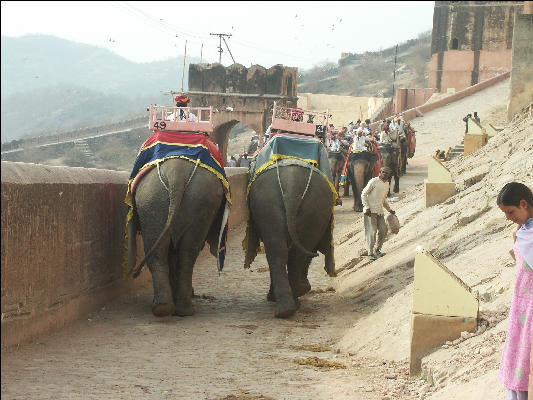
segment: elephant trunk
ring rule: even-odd
[[[297,230],[297,223],[296,218],[298,214],[298,210],[303,199],[303,196],[300,194],[295,192],[294,188],[300,185],[288,185],[289,187],[288,193],[282,194],[284,204],[286,213],[287,225],[289,235],[294,245],[303,253],[308,256],[313,257],[319,256],[317,252],[312,252],[306,249],[301,242]],[[280,184],[281,187],[281,181]]]

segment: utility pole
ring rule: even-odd
[[[219,37],[219,44],[218,48],[219,56],[219,63],[221,63],[221,57],[223,50],[222,46],[221,45],[223,40],[234,63],[235,63],[235,60],[234,60],[230,50],[224,37],[228,37],[228,38],[232,36],[231,34],[213,33],[210,33],[210,35],[217,36]]]
[[[398,43],[396,46],[395,52],[394,67],[393,78],[392,95],[393,100],[394,102],[395,94],[395,83],[396,69],[397,61]]]

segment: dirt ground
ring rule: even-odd
[[[290,319],[274,319],[274,305],[266,300],[269,278],[265,254],[259,254],[249,271],[242,268],[244,255],[241,246],[245,226],[241,225],[231,230],[225,269],[220,275],[216,269],[216,260],[204,250],[197,262],[194,274],[195,316],[156,318],[151,313],[152,289],[150,285],[117,301],[57,332],[30,344],[2,351],[1,391],[3,399],[243,399],[370,399],[503,399],[503,392],[495,377],[504,337],[513,271],[509,262],[504,256],[509,244],[501,239],[510,235],[512,227],[494,211],[473,218],[459,196],[457,202],[424,210],[422,183],[427,174],[427,156],[437,148],[459,144],[464,131],[462,115],[477,110],[482,117],[506,101],[506,86],[499,84],[457,103],[443,114],[441,109],[413,121],[418,135],[417,152],[400,184],[401,193],[390,199],[391,207],[396,210],[406,234],[390,237],[383,249],[388,255],[372,263],[359,254],[363,248],[362,215],[352,212],[352,198],[343,198],[343,205],[335,209],[336,278],[327,277],[323,269],[323,255],[314,260],[309,270],[312,292],[302,297],[300,310]],[[414,252],[417,245],[423,245],[432,250],[467,282],[488,297],[481,308],[492,316],[484,330],[470,339],[444,346],[434,354],[432,374],[409,379],[408,370]],[[469,228],[485,218],[494,231],[488,240],[468,241]],[[492,248],[494,263],[487,253],[487,246],[481,249],[488,265],[486,269],[476,268],[476,243],[484,241]],[[460,159],[451,165],[453,174],[464,174],[463,185],[474,172]],[[473,184],[464,190],[465,199],[477,185]],[[452,241],[452,234],[461,235],[462,240]],[[475,366],[470,365],[473,353],[477,357]]]

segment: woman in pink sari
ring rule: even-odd
[[[501,382],[507,389],[507,400],[528,400],[528,383],[529,377],[531,344],[533,333],[533,195],[531,190],[525,185],[514,181],[505,185],[500,192],[497,199],[497,204],[504,213],[507,219],[517,223],[517,228],[514,234],[514,245],[511,253],[516,261],[517,271],[515,287],[509,314],[509,322],[506,341],[502,355],[499,372],[499,378]]]

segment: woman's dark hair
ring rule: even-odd
[[[521,183],[517,182],[510,182],[503,187],[498,195],[497,200],[497,205],[512,206],[518,207],[521,200],[525,200],[531,206],[533,206],[533,194],[531,190],[525,185]]]

